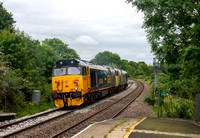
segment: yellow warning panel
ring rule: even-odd
[[[103,84],[103,79],[101,79],[103,78],[99,79],[99,84]]]

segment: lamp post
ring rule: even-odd
[[[160,69],[160,64],[158,59],[157,58],[153,58],[153,66],[155,73],[155,81],[154,85],[155,83],[154,88],[158,83],[158,72]],[[158,119],[159,117],[159,107],[160,95],[160,91],[159,89],[158,98]]]
[[[155,87],[158,83],[158,72],[160,69],[160,64],[157,58],[153,58],[153,66],[155,73]]]

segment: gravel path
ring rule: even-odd
[[[127,108],[121,115],[120,113],[120,117],[127,116],[132,116],[147,117],[155,117],[154,113],[151,106],[146,103],[143,102],[144,97],[150,92],[150,90],[149,86],[145,83],[143,83],[145,87],[144,90],[140,96],[128,107]]]

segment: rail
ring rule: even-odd
[[[80,124],[83,123],[89,119],[95,116],[96,115],[97,115],[103,112],[114,105],[118,103],[123,99],[126,98],[132,94],[134,92],[132,92],[130,93],[124,97],[118,100],[114,103],[110,104],[110,105],[105,107],[101,110],[91,115],[84,119],[73,125],[72,126],[60,131],[52,136],[51,137],[55,138],[60,136],[67,132],[68,131],[76,127]],[[140,95],[144,88],[144,86],[141,82],[137,82],[138,84],[137,88],[135,89],[139,91],[137,93],[134,97],[133,100],[130,101],[125,107],[110,118],[110,119],[115,117],[121,113],[127,106],[128,108],[128,104],[129,105]]]

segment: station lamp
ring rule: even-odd
[[[153,66],[155,73],[155,81],[154,85],[155,87],[158,83],[158,73],[160,69],[160,63],[158,59],[157,58],[153,58]],[[158,117],[159,119],[159,114],[160,110],[159,112],[160,98],[160,91],[159,89],[158,96]]]
[[[160,69],[160,63],[158,59],[159,58],[153,58],[153,64],[154,70],[159,69]]]
[[[160,69],[160,63],[158,59],[159,58],[153,58],[153,66],[155,73],[155,85],[154,85],[155,87],[158,83],[158,72]]]

